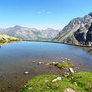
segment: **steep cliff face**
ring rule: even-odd
[[[91,45],[92,40],[91,36],[92,37],[91,33],[92,31],[92,27],[91,29],[92,25],[91,22],[92,24],[92,13],[91,13],[87,15],[82,18],[76,18],[72,20],[71,20],[69,24],[62,29],[64,30],[60,30],[62,31],[55,37],[54,41],[56,41],[70,44],[79,45],[86,45],[91,46],[92,44]]]
[[[89,46],[92,46],[92,23],[90,27],[88,30],[86,38],[86,44],[89,44]]]

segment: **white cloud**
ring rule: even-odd
[[[51,14],[51,12],[50,11],[42,10],[40,11],[38,11],[37,14]]]

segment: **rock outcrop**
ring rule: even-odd
[[[52,40],[65,43],[77,45],[88,46],[92,46],[92,13],[89,13],[89,14],[85,16],[82,18],[76,18],[72,20],[71,20],[69,24],[63,28],[64,29],[60,31],[59,34]]]

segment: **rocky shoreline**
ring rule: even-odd
[[[92,72],[78,72],[77,70],[81,69],[70,63],[71,59],[65,58],[62,57],[61,60],[61,62],[48,62],[46,63],[42,62],[38,62],[38,65],[45,64],[43,65],[55,67],[57,69],[61,70],[62,74],[62,76],[58,75],[50,75],[52,74],[46,75],[41,75],[34,78],[28,81],[29,82],[25,85],[24,86],[24,87],[20,89],[20,92],[37,92],[35,91],[40,92],[54,92],[52,91],[57,92],[91,92],[92,90]],[[26,75],[27,75],[30,73],[26,71],[26,72],[23,73]],[[36,61],[31,62],[34,63],[36,63]],[[89,79],[91,81],[88,81],[88,77]],[[44,83],[44,87],[40,85],[43,85]],[[83,81],[85,80],[86,82]],[[36,88],[38,89],[33,89]],[[65,84],[62,84],[63,83]],[[37,85],[39,86],[36,86]],[[80,86],[81,85],[83,86]]]

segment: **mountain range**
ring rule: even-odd
[[[34,40],[47,41],[51,41],[55,36],[56,38],[56,35],[60,32],[57,30],[55,30],[51,28],[48,28],[44,30],[39,30],[35,28],[21,27],[23,26],[16,25],[16,26],[3,29],[1,27],[0,32],[1,33],[11,36],[24,40]]]
[[[47,41],[51,41],[64,43],[76,45],[87,46],[92,46],[92,12],[90,13],[89,14],[84,16],[85,17],[80,17],[72,19],[61,31],[50,28],[48,28],[44,30],[39,30],[35,28],[22,27],[22,26],[17,25],[13,27],[5,28],[0,28],[0,33],[1,33],[11,36],[24,40],[32,40]]]
[[[87,15],[83,17],[80,17],[72,19],[69,23],[69,24],[64,27],[53,40],[54,41],[60,42],[64,43],[77,45],[88,46],[92,46],[92,12]]]

